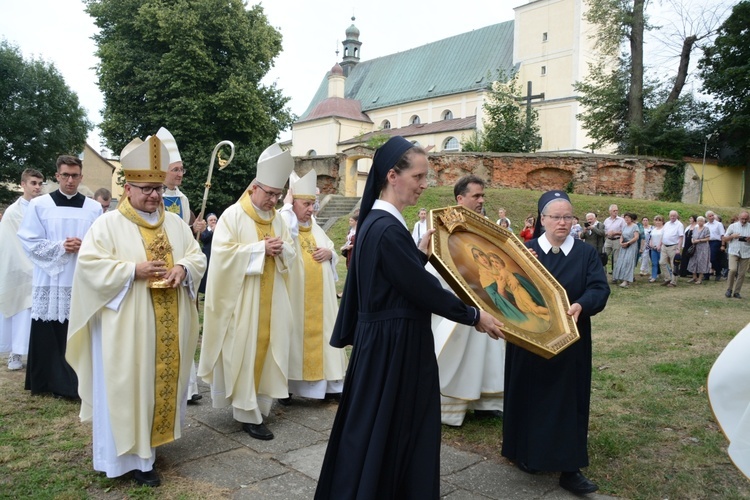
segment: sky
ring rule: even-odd
[[[327,71],[342,58],[341,49],[346,30],[352,23],[351,16],[357,17],[354,23],[360,31],[361,59],[367,60],[408,49],[485,26],[514,19],[513,8],[525,4],[528,0],[463,0],[459,3],[442,0],[347,0],[268,0],[261,2],[270,24],[281,32],[283,49],[263,83],[275,82],[285,95],[291,98],[289,106],[293,114],[302,115]],[[98,61],[94,54],[96,47],[91,37],[97,31],[92,18],[86,14],[82,0],[0,0],[0,36],[19,48],[25,59],[35,58],[54,63],[71,89],[76,92],[92,123],[99,124],[104,101],[96,83],[95,67]],[[95,128],[87,140],[94,149],[100,150],[99,130]],[[714,3],[728,0],[680,0],[683,5]],[[656,21],[665,25],[665,17],[655,12]],[[292,135],[288,131],[281,134],[281,140],[289,139]],[[668,59],[675,56],[661,51],[661,57]],[[692,7],[693,15],[698,13],[697,7]],[[248,0],[250,6],[258,2]]]

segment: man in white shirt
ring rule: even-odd
[[[728,288],[724,295],[728,298],[732,297],[740,299],[741,297],[740,293],[750,262],[750,224],[748,224],[749,215],[747,211],[744,211],[739,214],[739,220],[728,227],[723,237],[723,241],[728,244],[727,249],[729,265],[728,282]]]
[[[620,242],[620,237],[625,225],[624,219],[618,215],[619,210],[617,205],[613,204],[609,207],[610,217],[606,218],[604,222],[605,238],[603,250],[608,256],[613,270],[621,247]]]
[[[684,236],[684,226],[678,219],[678,214],[675,210],[669,212],[669,220],[663,226],[662,240],[660,246],[657,250],[661,251],[659,262],[663,279],[662,286],[676,287],[678,274],[675,269],[674,263],[675,257],[681,250]]]
[[[21,187],[24,194],[7,208],[0,224],[0,352],[10,352],[8,363],[8,370],[19,370],[23,367],[22,359],[28,352],[29,337],[31,322],[31,310],[33,265],[25,253],[17,236],[18,230],[30,200],[41,195],[44,178],[40,171],[26,168],[21,177]]]
[[[427,230],[427,226],[426,222],[427,212],[426,208],[420,208],[418,215],[419,219],[414,225],[412,233],[412,237],[417,245],[418,245]]]
[[[705,213],[707,221],[704,225],[710,229],[710,238],[709,242],[710,250],[711,268],[714,269],[716,282],[721,279],[722,257],[721,253],[722,239],[725,232],[723,224],[717,220],[715,213],[709,210]],[[704,280],[710,280],[710,274],[704,274]]]

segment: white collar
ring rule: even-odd
[[[397,210],[395,206],[388,202],[380,199],[377,199],[373,205],[372,210],[382,210],[387,212],[397,218],[401,223],[404,227],[408,229],[406,222],[401,213]]]
[[[546,234],[542,234],[537,240],[539,245],[541,249],[545,254],[549,253],[553,246],[549,241],[546,236]],[[574,241],[573,236],[567,235],[565,240],[560,247],[566,257],[572,249],[574,245]]]
[[[139,210],[134,208],[135,212],[145,221],[150,224],[155,224],[159,219],[160,213],[158,209],[151,213]]]
[[[63,192],[61,191],[63,190],[58,190],[59,192],[69,200],[76,196],[79,193],[77,192],[72,195],[69,195]]]

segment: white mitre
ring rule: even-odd
[[[314,169],[311,169],[308,173],[291,184],[292,194],[293,192],[293,198],[298,199],[314,200],[316,196],[317,179],[317,175]]]
[[[257,164],[257,168],[256,181],[266,186],[282,190],[294,168],[294,162],[290,151],[283,151],[277,142],[264,150],[259,157]]]
[[[166,129],[166,128],[162,127],[157,131],[156,135],[162,142],[166,147],[169,153],[169,164],[182,161],[176,141],[172,134]]]
[[[167,148],[157,136],[150,136],[144,142],[137,138],[132,141],[127,145],[123,149],[120,155],[120,161],[126,181],[130,182],[163,183],[169,164],[169,154]]]

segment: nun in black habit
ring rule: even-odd
[[[571,306],[567,314],[576,319],[580,340],[549,360],[509,343],[506,348],[503,437],[502,455],[515,462],[521,470],[531,473],[538,471],[561,471],[560,486],[576,494],[590,493],[598,489],[597,485],[585,477],[579,469],[588,465],[587,442],[591,381],[592,357],[591,317],[604,309],[611,291],[595,248],[569,236],[574,212],[567,195],[561,191],[550,191],[541,196],[538,205],[540,215],[535,237],[525,244],[535,251],[539,260],[567,292]]]
[[[357,240],[331,342],[334,347],[353,346],[341,399],[330,437],[315,497],[319,499],[439,499],[440,410],[438,372],[431,329],[431,313],[439,314],[459,323],[471,325],[495,338],[501,338],[500,323],[487,313],[465,304],[441,286],[425,269],[428,236],[417,249],[400,211],[405,207],[415,205],[426,184],[428,163],[425,151],[397,135],[376,151],[363,195],[357,229]]]

